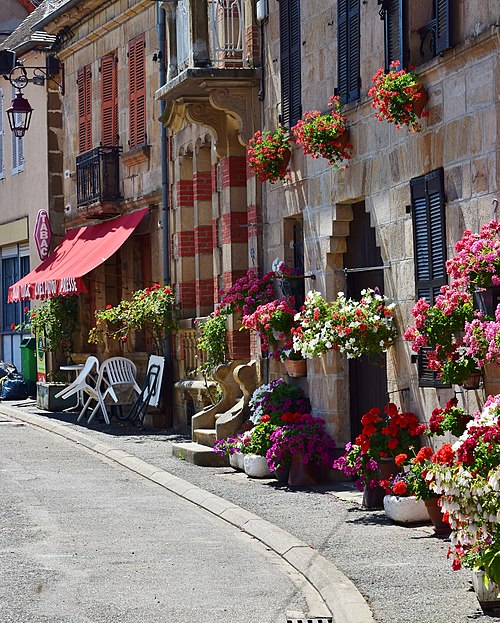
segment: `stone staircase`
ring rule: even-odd
[[[209,406],[194,415],[192,419],[192,441],[173,444],[172,450],[173,456],[180,458],[199,466],[223,466],[228,465],[227,458],[216,455],[213,451],[213,446],[216,439],[226,438],[236,436],[249,415],[248,403],[253,392],[258,385],[257,374],[257,365],[255,361],[242,365],[238,362],[229,362],[218,367],[213,377],[220,384],[223,394],[221,400],[215,405]]]

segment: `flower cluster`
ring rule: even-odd
[[[496,307],[494,320],[489,320],[482,312],[474,311],[474,318],[469,322],[465,322],[465,332],[463,342],[467,349],[467,355],[473,358],[477,361],[477,365],[482,367],[489,363],[500,363],[500,308]]]
[[[393,344],[396,336],[396,329],[394,321],[394,305],[389,305],[386,298],[373,290],[368,289],[361,292],[362,297],[360,301],[346,298],[342,292],[338,294],[337,299],[329,304],[317,293],[309,293],[306,298],[304,309],[296,318],[300,321],[300,325],[294,332],[294,349],[301,352],[304,357],[311,357],[333,349],[346,354],[348,358],[356,358],[366,354],[373,354],[385,351]]]
[[[383,68],[379,69],[371,80],[375,84],[369,89],[368,94],[372,99],[372,107],[376,110],[375,117],[380,121],[385,121],[395,124],[398,131],[405,124],[411,132],[419,132],[421,127],[417,120],[418,116],[414,109],[415,103],[425,97],[422,87],[418,82],[415,72],[400,68],[400,61],[392,61],[389,72],[385,73]],[[422,117],[428,116],[428,112],[421,112]]]
[[[268,181],[271,183],[285,179],[288,172],[287,168],[290,151],[290,136],[283,127],[279,127],[274,133],[257,131],[249,142],[248,155],[248,164],[256,173],[260,182]]]
[[[225,313],[226,315],[237,313],[248,315],[254,312],[258,306],[266,303],[275,298],[273,281],[274,277],[274,272],[269,272],[259,278],[254,269],[249,269],[246,274],[237,280],[226,292],[222,291],[219,293],[221,298],[216,314]]]
[[[429,436],[443,436],[447,431],[456,437],[460,437],[464,432],[468,423],[472,418],[467,414],[463,408],[458,407],[458,402],[455,396],[447,402],[444,408],[437,408],[433,410],[430,418],[428,427],[422,426],[419,430],[420,433]]]
[[[490,579],[500,586],[500,395],[488,397],[482,412],[474,413],[474,419],[469,422],[464,433],[454,445],[445,444],[434,456],[426,478],[430,484],[431,489],[441,496],[442,511],[448,513],[448,518],[452,531],[451,540],[453,548],[453,568],[460,568],[461,564],[473,561],[475,568],[482,568]]]
[[[366,452],[362,450],[360,446],[349,442],[345,447],[345,454],[334,461],[332,467],[344,473],[346,476],[355,478],[355,485],[361,492],[364,489],[373,489],[377,487],[379,483],[378,474],[378,462]]]
[[[393,457],[402,453],[408,453],[409,449],[419,445],[418,434],[419,425],[416,414],[409,412],[400,413],[395,404],[390,403],[384,408],[385,414],[382,416],[380,408],[373,408],[362,416],[361,422],[363,426],[361,433],[356,439],[356,444],[360,446],[362,450],[377,460],[378,458]]]
[[[256,310],[250,315],[244,315],[242,319],[242,327],[256,331],[260,337],[262,351],[268,351],[271,346],[275,346],[279,340],[289,341],[285,346],[291,347],[291,331],[297,324],[294,319],[297,312],[293,308],[287,298],[281,298],[258,306]]]
[[[428,484],[425,478],[430,464],[430,460],[433,455],[433,449],[427,446],[420,449],[416,455],[407,463],[408,459],[408,455],[404,453],[400,454],[395,457],[395,464],[400,467],[407,465],[405,469],[401,472],[386,480],[380,481],[380,485],[386,489],[387,494],[406,497],[414,495],[417,499],[426,500],[436,495],[429,488]]]
[[[112,339],[117,339],[124,343],[128,340],[129,333],[133,330],[146,330],[150,335],[157,353],[162,352],[167,334],[176,327],[176,304],[175,297],[170,286],[161,286],[157,283],[151,287],[133,292],[129,300],[122,300],[117,306],[107,305],[105,309],[96,311],[96,326],[89,332],[89,342],[98,342],[103,333]],[[109,325],[114,325],[112,330]]]
[[[259,422],[263,416],[268,415],[271,419],[273,423],[281,423],[286,420],[285,415],[289,412],[305,414],[310,408],[309,401],[305,396],[302,389],[293,385],[287,383],[282,379],[278,379],[267,384],[264,384],[258,387],[253,393],[249,403],[251,414],[250,420],[255,423]]]
[[[241,451],[242,441],[241,437],[239,436],[234,438],[230,437],[226,439],[217,439],[214,444],[213,449],[216,454],[220,456],[228,456],[232,455],[237,452]]]
[[[327,430],[325,421],[319,417],[315,417],[308,413],[304,414],[292,414],[293,423],[277,427],[270,437],[271,445],[266,455],[267,462],[271,471],[282,468],[291,462],[292,455],[301,454],[303,464],[315,464],[321,466],[331,466],[334,458],[335,444]]]
[[[299,120],[292,130],[298,145],[302,146],[304,153],[310,155],[314,158],[324,157],[332,167],[339,168],[343,162],[348,161],[351,156],[352,145],[347,143],[348,139],[346,121],[341,112],[340,98],[336,96],[331,96],[329,106],[332,110],[326,114],[322,114],[319,110],[307,111],[304,115],[304,119]],[[343,168],[347,167],[346,163]]]

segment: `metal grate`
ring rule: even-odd
[[[286,623],[333,623],[333,619],[330,617],[323,617],[319,618],[287,618]]]

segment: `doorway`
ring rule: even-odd
[[[349,236],[347,240],[347,250],[344,256],[344,267],[346,271],[346,296],[350,298],[359,299],[364,288],[378,289],[382,295],[384,291],[384,276],[383,263],[379,248],[376,244],[375,230],[370,225],[370,215],[366,212],[364,202],[352,205],[353,219],[350,224]],[[362,430],[361,417],[373,407],[383,408],[388,403],[386,361],[386,353],[375,356],[366,356],[356,359],[349,359],[348,365],[351,439],[355,440]]]

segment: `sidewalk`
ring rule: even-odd
[[[76,425],[76,414],[50,414],[39,411],[32,401],[0,403],[0,412],[16,417],[35,416],[35,423],[49,429],[56,423],[57,432],[76,442],[88,439],[95,450],[99,451],[129,467],[170,488],[169,483],[195,502],[213,507],[222,518],[231,518],[253,528],[256,537],[275,546],[281,529],[302,542],[290,545],[290,536],[281,533],[286,557],[293,558],[304,574],[317,574],[309,580],[320,584],[330,606],[334,604],[335,621],[358,623],[368,621],[369,614],[359,595],[342,574],[351,580],[366,600],[375,621],[387,623],[438,623],[499,622],[500,618],[483,615],[472,589],[468,570],[453,572],[446,558],[449,541],[434,537],[431,527],[405,528],[392,524],[382,511],[366,511],[359,504],[361,496],[346,485],[317,487],[313,490],[291,490],[272,480],[252,480],[230,468],[211,468],[199,467],[172,457],[170,444],[185,438],[170,431],[140,431],[113,421],[110,427],[97,423],[90,428]],[[272,525],[249,519],[244,511],[256,515]],[[209,494],[215,494],[230,504],[225,504]],[[164,470],[176,478],[161,474],[158,470]],[[178,478],[196,487],[186,486]],[[310,547],[322,556],[316,557]]]

